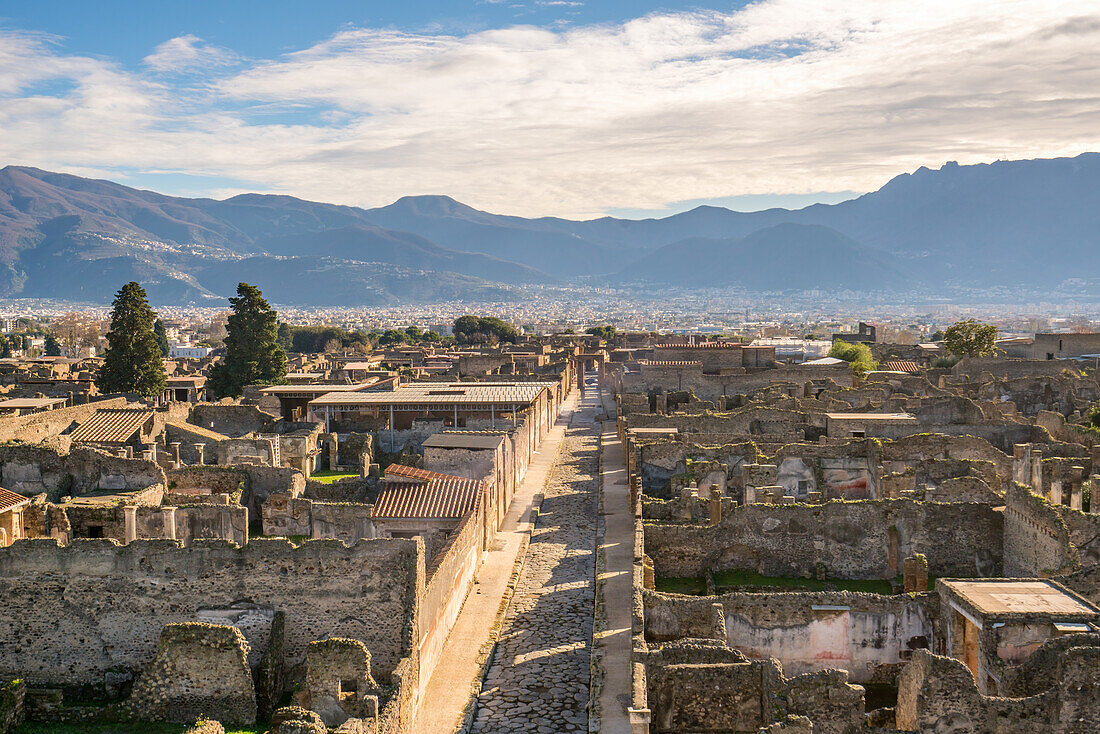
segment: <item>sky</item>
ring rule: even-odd
[[[0,165],[24,165],[103,178],[177,195],[224,197],[251,190],[367,207],[387,204],[404,195],[445,194],[483,210],[527,216],[663,216],[707,202],[743,210],[839,201],[877,188],[897,174],[945,163],[1062,156],[1100,149],[1100,4],[1091,0],[773,0],[688,3],[616,0],[251,1],[5,0],[0,1]]]

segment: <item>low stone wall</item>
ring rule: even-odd
[[[233,725],[250,726],[255,722],[257,713],[256,697],[247,661],[248,646],[241,632],[234,627],[196,623],[167,624],[160,637],[155,656],[135,683],[127,707],[130,714],[138,720],[183,723],[194,722],[198,717],[214,714],[221,721]]]
[[[0,418],[0,442],[19,440],[28,443],[37,443],[56,436],[70,427],[74,423],[78,424],[85,421],[100,409],[127,407],[129,400],[125,397],[116,397],[50,411],[20,416],[12,416]]]
[[[24,704],[26,692],[26,685],[22,680],[17,679],[4,682],[0,687],[0,734],[11,734],[25,721],[25,708]]]
[[[65,495],[80,496],[99,489],[127,491],[145,488],[156,484],[167,486],[164,472],[155,462],[138,459],[125,459],[91,448],[76,448],[67,454],[42,445],[31,445],[19,443],[0,444],[0,485],[14,492],[28,496],[45,493],[48,501],[57,502]]]

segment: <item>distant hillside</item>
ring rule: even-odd
[[[883,290],[920,285],[934,293],[950,293],[954,287],[1052,287],[1069,278],[1100,279],[1100,153],[1068,158],[922,169],[894,178],[879,190],[840,204],[744,213],[708,206],[660,219],[624,220],[607,217],[588,221],[504,216],[480,211],[445,196],[407,196],[386,207],[368,209],[311,202],[287,196],[245,194],[222,201],[173,197],[98,180],[22,167],[0,168],[0,297],[48,297],[106,301],[125,279],[141,279],[157,303],[205,302],[227,296],[226,277],[247,262],[259,273],[317,283],[313,289],[273,282],[260,287],[286,291],[302,304],[328,302],[339,292],[349,305],[416,302],[512,293],[509,286],[549,283],[585,276],[592,282],[650,281],[686,287],[728,284],[754,289],[845,288]],[[351,284],[325,283],[343,276]]]
[[[786,223],[763,229],[745,237],[728,239],[690,238],[658,249],[619,273],[617,279],[621,281],[641,280],[681,287],[737,287],[752,291],[769,291],[822,289],[875,290],[910,290],[915,283],[905,264],[894,256],[866,248],[848,237],[827,227]]]

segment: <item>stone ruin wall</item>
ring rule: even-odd
[[[21,623],[0,628],[0,675],[25,677],[32,685],[60,687],[90,695],[103,690],[107,674],[120,670],[138,672],[152,659],[164,624],[194,621],[199,609],[247,601],[286,612],[286,658],[291,667],[302,661],[309,641],[336,636],[361,640],[373,654],[377,669],[386,677],[414,645],[417,600],[423,584],[423,546],[414,540],[389,539],[362,541],[350,548],[337,541],[313,541],[296,548],[287,541],[255,540],[240,549],[222,541],[199,541],[184,549],[174,540],[140,540],[121,547],[109,540],[80,540],[61,548],[53,540],[24,540],[0,551],[0,593],[7,601],[7,614]]]
[[[1002,564],[1002,516],[988,505],[924,503],[903,499],[850,502],[829,502],[822,505],[782,505],[756,504],[737,507],[716,526],[645,524],[645,553],[653,559],[657,577],[700,577],[707,571],[744,570],[775,576],[814,578],[820,564],[829,577],[853,579],[893,578],[901,573],[902,559],[919,552],[927,555],[930,574],[939,577],[966,577],[999,575]]]
[[[915,649],[930,647],[938,599],[935,594],[895,596],[848,592],[819,592],[729,593],[715,596],[691,597],[644,591],[646,639],[655,642],[712,636],[714,607],[720,604],[725,633],[722,641],[752,659],[777,658],[789,674],[800,674],[834,668],[847,669],[855,682],[890,682]]]
[[[20,416],[9,416],[0,418],[0,442],[21,441],[28,443],[36,443],[51,439],[61,439],[58,444],[67,449],[68,438],[58,436],[74,423],[83,423],[97,411],[106,408],[122,408],[127,406],[129,401],[126,397],[117,397],[104,400],[38,413]]]
[[[1069,532],[1065,522],[1056,510],[1041,497],[1033,494],[1024,486],[1013,484],[1006,493],[1006,505],[1004,511],[1004,576],[1009,577],[1026,577],[1049,576],[1074,570],[1079,566],[1080,560],[1076,549],[1070,541]]]
[[[47,501],[58,502],[62,496],[80,496],[99,489],[126,491],[141,489],[157,484],[167,486],[164,471],[154,462],[141,459],[123,459],[91,448],[76,448],[66,454],[45,446],[9,443],[0,445],[0,485],[14,492],[29,496],[45,493]]]

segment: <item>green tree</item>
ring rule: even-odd
[[[122,287],[114,299],[109,332],[106,336],[108,344],[96,383],[102,393],[134,392],[149,400],[155,399],[166,388],[166,378],[160,350],[154,332],[155,312],[150,308],[145,291],[137,282],[130,282]]]
[[[869,371],[876,369],[878,365],[874,360],[870,348],[865,344],[851,344],[838,339],[834,341],[828,356],[846,361],[857,375],[862,375]]]
[[[996,352],[995,342],[998,334],[997,327],[971,319],[967,319],[958,322],[947,329],[944,334],[943,342],[948,353],[958,357],[980,357],[992,355]]]
[[[210,370],[210,389],[217,398],[239,396],[246,385],[257,384],[277,384],[284,380],[287,369],[286,354],[278,342],[277,314],[262,296],[262,292],[254,286],[243,282],[238,284],[237,297],[229,299],[231,308],[225,340],[226,356]]]
[[[610,325],[606,325],[602,326],[596,326],[587,328],[584,332],[590,335],[599,337],[601,340],[610,342],[615,337],[616,331],[614,326]]]
[[[158,317],[154,323],[154,334],[161,352],[162,357],[166,357],[169,355],[170,349],[164,324]]]
[[[56,337],[51,333],[46,335],[45,339],[44,352],[45,356],[57,357],[61,356],[61,346]]]
[[[11,341],[6,336],[0,336],[0,358],[8,358],[12,357]]]
[[[519,337],[519,331],[512,325],[496,317],[479,317],[471,315],[466,315],[454,320],[453,331],[456,342],[463,344],[508,342],[515,343]]]
[[[277,343],[286,351],[291,351],[292,347],[293,329],[285,322],[281,322],[278,324],[277,335]]]

